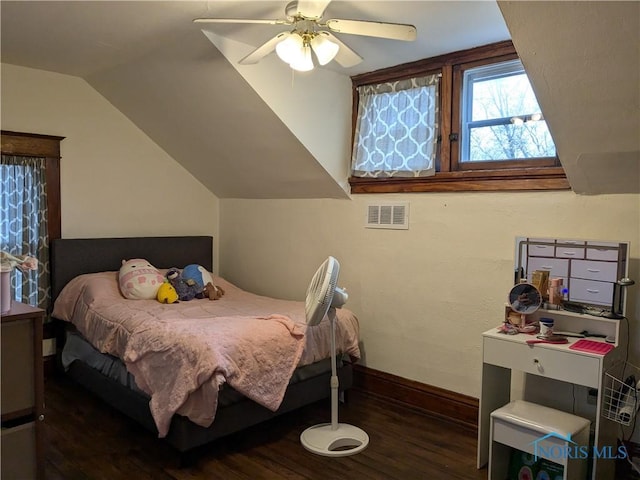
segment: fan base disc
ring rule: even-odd
[[[366,432],[359,428],[348,424],[339,423],[334,430],[331,423],[321,424],[307,428],[301,435],[300,440],[305,449],[313,453],[324,456],[337,457],[347,456],[356,454],[364,450],[367,446],[369,442],[369,437]]]

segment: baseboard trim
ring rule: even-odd
[[[477,431],[477,426],[479,406],[479,400],[469,396],[404,378],[360,365],[354,365],[354,387],[373,395],[398,403],[421,410],[429,414],[437,416]]]

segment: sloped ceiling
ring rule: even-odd
[[[340,110],[327,108],[326,114],[307,110],[304,102],[286,106],[293,98],[311,98],[316,91],[302,74],[292,78],[287,66],[270,59],[274,67],[285,72],[284,80],[268,88],[278,88],[277,103],[267,104],[255,83],[274,84],[274,76],[267,72],[251,86],[191,20],[198,17],[283,18],[286,1],[166,1],[111,2],[89,1],[45,2],[1,1],[2,62],[82,77],[220,198],[346,198],[351,118],[349,75],[509,38],[507,30],[495,2],[377,2],[336,0],[329,5],[328,16],[416,23],[420,37],[415,43],[397,42],[351,35],[342,39],[367,60],[350,70],[333,67],[334,77],[320,86],[326,91],[336,90],[336,97],[346,100]],[[241,43],[246,54],[280,31],[283,27],[235,25],[221,26],[217,36]],[[302,142],[296,129],[304,122],[317,131],[318,142]],[[322,143],[339,143],[328,162],[318,150]],[[285,106],[298,111],[285,124],[281,110]],[[459,35],[454,33],[453,25],[460,25]],[[287,94],[296,87],[297,96]],[[262,72],[259,64],[253,72]]]
[[[243,73],[210,42],[190,20],[197,17],[281,18],[286,1],[172,1],[104,2],[96,1],[45,2],[1,1],[1,62],[83,77],[216,195],[222,198],[345,198],[345,174],[329,167],[314,145],[301,141],[294,124],[280,113],[289,87],[307,88],[303,75],[273,85],[273,76],[253,74],[250,85]],[[502,2],[332,1],[326,16],[412,23],[418,27],[418,41],[409,44],[350,35],[340,38],[366,59],[361,65],[347,70],[332,65],[328,68],[347,79],[350,75],[498,41],[511,36],[531,78],[571,184],[576,193],[640,193],[638,157],[640,139],[639,38],[640,2]],[[300,104],[299,123],[310,118],[319,136],[348,144],[350,121],[342,111],[316,118]],[[220,38],[241,43],[246,54],[276,33],[271,26],[222,26],[214,32]],[[280,90],[267,105],[255,82],[262,82]],[[345,95],[346,82],[326,83],[325,88]],[[348,151],[341,149],[343,156],[332,161],[348,165]]]
[[[617,193],[640,193],[640,2],[634,1],[614,2],[526,1],[499,1],[499,5],[511,33],[512,40],[529,76],[555,142],[562,163],[574,192],[584,194]]]
[[[200,31],[193,30],[178,39],[159,46],[136,60],[87,77],[87,81],[143,130],[153,140],[220,198],[299,198],[346,197],[344,191],[300,141],[293,136],[288,128]]]

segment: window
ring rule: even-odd
[[[60,137],[2,131],[2,158],[0,162],[0,185],[2,194],[0,198],[0,249],[16,255],[30,254],[38,259],[38,270],[24,274],[17,272],[12,277],[15,299],[48,310],[50,282],[49,275],[49,239],[60,238],[61,229],[60,214]]]
[[[477,190],[528,190],[569,189],[567,179],[557,157],[554,144],[528,78],[511,42],[507,41],[351,77],[354,88],[354,135],[351,184],[353,193]],[[368,108],[367,92],[408,81],[415,82],[425,78],[435,78],[433,105],[413,116],[399,114],[400,110],[380,103]],[[417,167],[398,161],[399,144],[409,139],[413,144],[412,154],[419,152],[422,163]],[[428,122],[419,127],[402,123],[415,120]],[[400,129],[389,127],[397,123],[401,125]],[[390,114],[395,115],[395,122],[388,119]],[[391,106],[400,99],[389,100]],[[395,161],[383,161],[388,157]]]
[[[467,69],[463,74],[462,96],[461,149],[460,162],[505,161],[518,159],[555,157],[556,153],[554,144],[523,66],[519,59]]]
[[[7,155],[3,154],[0,161],[0,183],[3,192],[0,203],[1,218],[0,223],[0,250],[16,256],[30,255],[45,263],[40,263],[35,271],[28,270],[23,272],[14,268],[11,275],[13,298],[17,301],[36,306],[43,303],[43,293],[40,289],[39,281],[46,273],[45,266],[48,259],[48,240],[46,210],[46,188],[45,159],[41,157],[27,157]],[[49,286],[43,283],[45,289]]]
[[[435,174],[435,155],[438,133],[438,75],[432,75],[400,81],[358,87],[359,108],[354,138],[353,157],[353,170],[355,175],[366,177],[403,176],[427,176]]]

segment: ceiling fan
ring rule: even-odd
[[[325,65],[335,58],[337,63],[346,68],[354,66],[363,61],[362,57],[337,38],[333,33],[351,34],[397,40],[412,41],[416,39],[416,29],[414,25],[360,20],[331,19],[323,20],[324,13],[331,0],[293,0],[285,8],[286,19],[248,19],[226,18],[198,18],[193,21],[199,24],[261,24],[291,26],[291,30],[279,33],[243,58],[238,63],[245,65],[254,64],[275,50],[278,56],[295,70],[306,71],[313,69],[316,64]]]

